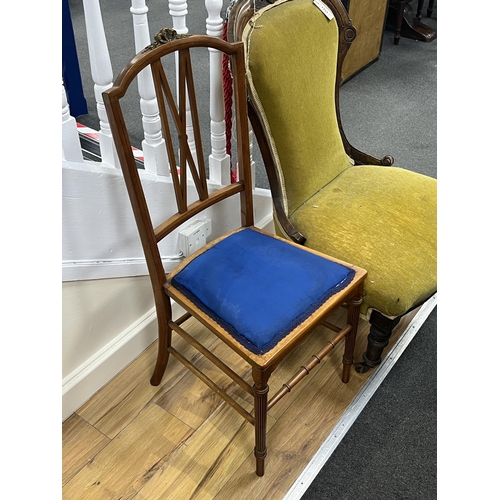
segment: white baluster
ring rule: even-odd
[[[70,161],[83,162],[83,157],[75,119],[70,113],[68,105],[66,92],[63,83],[62,88],[62,137],[63,159]]]
[[[118,166],[119,164],[107,116],[102,98],[102,92],[106,90],[112,86],[113,75],[100,8],[99,0],[83,0],[87,37],[92,78],[94,82],[94,90],[97,107],[97,111],[100,122],[99,138],[101,155],[102,162],[111,166]]]
[[[140,106],[143,117],[142,118],[144,133],[144,139],[142,142],[142,149],[144,156],[144,163],[145,169],[159,175],[169,175],[169,167],[167,155],[165,147],[165,142],[162,136],[160,119],[157,101],[155,96],[154,85],[150,68],[148,67],[138,75],[138,88],[140,96]],[[132,0],[132,5],[130,10],[133,15],[133,21],[135,44],[135,49],[137,53],[150,44],[150,36],[147,15],[148,9],[145,0]]]
[[[178,34],[188,34],[188,29],[186,25],[186,17],[188,13],[187,4],[187,0],[169,0],[169,12],[172,17],[173,24],[173,28],[177,31]]]
[[[230,184],[230,158],[226,151],[226,144],[225,121],[222,73],[222,54],[218,51],[213,49],[209,49],[210,65],[210,106],[211,128],[211,138],[212,152],[209,157],[210,179],[214,182],[224,185]],[[223,4],[223,0],[205,0],[205,4],[208,14],[206,21],[206,33],[210,36],[221,37],[223,30],[223,21],[220,15]]]
[[[188,34],[188,29],[186,25],[186,17],[188,13],[188,6],[186,0],[169,0],[169,13],[172,17],[173,27],[178,34]],[[197,164],[196,149],[193,130],[192,119],[190,111],[189,97],[186,94],[186,131],[188,139],[188,144],[192,153],[195,164]],[[178,56],[176,53],[177,79],[177,87],[178,85]],[[190,173],[188,169],[188,177],[190,177]]]

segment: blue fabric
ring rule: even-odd
[[[347,286],[355,274],[354,270],[318,256],[247,227],[221,241],[193,260],[172,279],[172,284],[187,296],[199,307],[228,331],[241,343],[254,353],[261,354],[272,348],[330,297]]]

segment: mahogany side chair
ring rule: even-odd
[[[102,94],[150,275],[158,320],[158,356],[151,383],[158,386],[165,372],[169,355],[173,355],[255,427],[256,474],[261,477],[264,473],[267,411],[332,350],[344,339],[342,382],[349,381],[366,270],[254,228],[246,89],[244,47],[242,42],[232,43],[204,35],[178,35],[171,28],[164,28],[155,38],[155,42],[136,55],[120,74],[113,87]],[[239,181],[225,186],[214,186],[207,182],[199,121],[200,111],[191,63],[191,51],[200,48],[217,50],[229,56],[234,86]],[[136,167],[122,101],[139,72],[151,70],[160,114],[162,131],[169,159],[171,178],[178,210],[159,224],[153,225],[151,211],[141,183],[143,173]],[[161,260],[160,241],[199,213],[233,195],[240,198],[241,226],[219,236],[183,260],[172,272],[166,273]],[[272,398],[268,399],[268,381],[272,373],[290,352],[309,337],[320,324],[330,327],[334,332],[333,339]],[[172,331],[188,342],[252,396],[254,403],[253,414],[247,411],[172,345]],[[183,323],[192,316],[245,361],[252,374],[253,386],[182,327]],[[177,57],[179,99],[174,97],[169,73],[163,59],[175,53]],[[339,307],[348,307],[345,326],[334,326],[328,318]],[[191,113],[196,151],[190,151],[186,127],[188,105]],[[171,311],[171,300],[187,310],[182,317],[174,321]],[[188,200],[188,186],[196,187],[196,199]]]
[[[253,0],[234,0],[227,15],[227,40],[232,41],[242,40],[245,45],[249,117],[262,154],[273,198],[276,233],[294,242],[360,266],[368,271],[361,310],[362,317],[370,322],[367,351],[355,366],[358,372],[365,372],[381,363],[383,351],[401,317],[421,305],[435,294],[437,290],[437,180],[393,165],[394,160],[390,155],[380,159],[360,151],[350,144],[342,128],[339,101],[342,63],[357,32],[340,0],[325,0],[317,6],[310,0],[281,0],[255,11]]]

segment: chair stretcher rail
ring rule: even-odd
[[[167,348],[171,354],[183,364],[194,374],[230,405],[234,409],[242,416],[253,425],[255,425],[255,420],[253,416],[237,403],[223,390],[181,354],[173,347],[171,346]]]
[[[342,329],[335,327],[336,331],[338,329],[340,333],[321,350],[318,354],[314,355],[306,366],[302,366],[290,380],[284,384],[280,390],[270,399],[267,406],[267,410],[271,409],[284,395],[288,393],[317,366],[326,355],[333,350],[336,346],[351,330],[351,325],[348,325]]]
[[[204,355],[213,363],[240,386],[243,389],[248,393],[253,396],[253,390],[251,386],[229,367],[183,329],[175,322],[169,320],[169,326],[184,339]]]

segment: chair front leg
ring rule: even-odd
[[[253,368],[252,372],[254,383],[253,389],[254,395],[255,439],[255,443],[254,454],[256,458],[256,472],[257,476],[264,476],[264,468],[265,458],[267,454],[266,440],[267,422],[267,408],[269,387],[267,383],[270,376],[270,372],[261,370],[257,368]]]
[[[420,20],[422,16],[422,12],[423,8],[424,0],[418,0],[417,9],[416,17]]]
[[[394,36],[394,44],[397,45],[399,44],[401,37],[401,33],[404,15],[404,11],[406,3],[406,0],[398,0],[396,4],[397,11],[396,28]]]
[[[401,317],[393,319],[388,318],[377,311],[373,311],[369,321],[371,325],[369,334],[367,339],[368,343],[366,352],[363,355],[363,362],[356,364],[355,368],[358,373],[364,373],[377,366],[381,363],[382,352],[387,345],[394,329],[399,322]]]
[[[435,0],[429,0],[427,12],[427,17],[430,18],[432,17],[432,12],[433,14]]]

